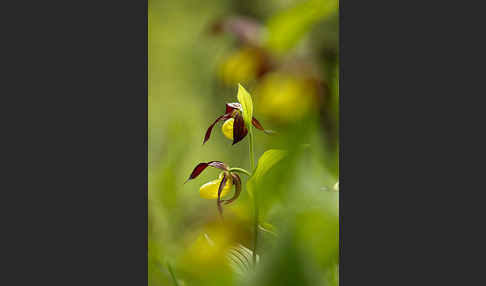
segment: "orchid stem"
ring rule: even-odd
[[[167,266],[173,280],[175,286],[179,286],[179,284],[175,275],[169,262],[167,262]]]
[[[250,125],[249,130],[249,138],[250,140],[249,145],[250,161],[251,171],[253,174],[255,166],[254,165],[254,158],[253,141],[253,135],[252,128]]]
[[[253,193],[254,205],[254,222],[253,226],[254,230],[254,238],[253,243],[254,241],[253,248],[253,264],[254,268],[256,268],[257,256],[258,235],[258,226],[259,222],[258,221],[259,213],[259,209],[257,201],[257,197],[256,192]]]
[[[242,168],[241,168],[233,167],[235,168],[231,168],[229,169],[230,173],[232,171],[243,173],[250,177],[252,176],[252,174],[246,170]]]
[[[258,220],[259,212],[257,198],[257,194],[256,190],[253,194],[254,213],[253,230],[254,234],[253,245],[253,266],[256,270],[257,255],[258,235]],[[250,123],[249,126],[249,137],[250,141],[249,142],[250,164],[251,168],[251,172],[254,173],[255,170],[254,161],[253,136],[252,127]]]

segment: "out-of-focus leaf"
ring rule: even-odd
[[[227,255],[228,262],[230,266],[235,272],[237,274],[244,277],[248,275],[253,268],[254,270],[252,257],[253,251],[240,244],[236,245],[238,246],[233,246],[228,250]],[[259,262],[259,255],[258,254],[256,258],[257,265]]]
[[[265,232],[277,237],[278,235],[276,228],[271,224],[266,222],[263,222],[259,224],[259,229]]]
[[[270,18],[267,24],[268,30],[268,38],[266,44],[271,50],[277,53],[284,53],[293,47],[310,29],[314,24],[327,17],[338,10],[338,0],[309,0],[277,14]]]
[[[276,164],[286,156],[287,152],[283,150],[273,149],[265,151],[263,155],[259,158],[258,162],[257,167],[253,175],[247,183],[247,187],[248,191],[251,196],[253,195],[253,190],[256,185],[260,183],[264,175]]]
[[[335,122],[339,124],[339,75],[340,71],[339,67],[339,63],[336,63],[336,65],[334,69],[334,76],[331,82],[332,93],[331,94],[332,98],[331,99],[333,108],[332,109],[333,115],[334,113],[334,118]]]
[[[242,110],[243,116],[243,118],[245,122],[247,127],[250,128],[252,123],[253,113],[253,102],[251,96],[241,84],[238,84],[238,92],[237,96],[238,100],[242,106],[243,112]]]

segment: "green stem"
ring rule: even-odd
[[[259,211],[257,198],[257,194],[256,190],[253,194],[254,215],[253,228],[253,232],[254,236],[253,241],[253,265],[255,269],[256,267],[257,256],[258,234],[258,221]],[[252,174],[255,170],[254,161],[253,136],[252,127],[250,124],[249,129],[249,140],[250,138],[249,144],[250,162]]]
[[[258,221],[259,213],[259,209],[257,201],[257,191],[253,192],[254,206],[254,221],[253,225],[254,231],[254,236],[253,243],[254,241],[253,248],[253,263],[254,267],[256,267],[257,255],[258,235],[258,226],[259,222]]]
[[[179,286],[179,285],[176,278],[171,266],[170,263],[167,262],[167,266],[172,278],[174,282],[175,286]]]
[[[249,130],[249,140],[250,138],[249,147],[250,161],[251,171],[253,174],[255,166],[254,165],[254,158],[253,141],[253,135],[252,128],[250,125]]]
[[[233,171],[243,173],[249,176],[250,177],[253,175],[246,170],[242,168],[232,167],[234,168],[230,168],[229,170],[230,172]]]

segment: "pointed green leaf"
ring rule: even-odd
[[[250,195],[252,195],[254,187],[261,182],[263,177],[269,170],[286,156],[287,152],[283,150],[273,149],[265,151],[263,155],[259,158],[256,169],[253,175],[250,179],[247,184],[247,188]]]
[[[248,129],[250,129],[253,115],[253,102],[251,96],[241,84],[238,84],[238,91],[237,98],[240,103],[242,106],[243,112],[242,110],[243,116],[243,118],[246,124]]]

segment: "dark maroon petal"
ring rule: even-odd
[[[252,123],[255,128],[256,126],[256,128],[261,130],[264,131],[264,129],[257,119],[254,117],[252,117]]]
[[[227,178],[226,172],[223,176],[223,178],[219,186],[218,191],[217,206],[221,216],[222,216],[221,198],[221,193],[225,185]]]
[[[258,120],[254,117],[252,117],[252,125],[256,128],[260,130],[265,132],[267,134],[273,134],[277,132],[270,130],[265,130]]]
[[[220,161],[210,161],[212,162],[208,162],[208,164],[209,166],[217,168],[222,170],[227,171],[229,168],[226,164]]]
[[[238,109],[236,110],[241,110],[242,108],[240,103],[227,103],[226,106],[226,112],[224,113],[229,114],[231,114],[233,110]]]
[[[196,178],[201,172],[207,168],[208,164],[209,163],[199,163],[194,169],[190,175],[186,182],[189,180]]]
[[[235,192],[232,198],[229,199],[224,201],[226,205],[229,204],[238,198],[240,194],[242,189],[241,186],[241,180],[238,174],[231,174],[233,179],[233,182],[235,186]]]
[[[209,140],[212,130],[215,124],[220,121],[225,120],[231,117],[231,115],[229,114],[224,114],[216,119],[209,127],[206,132],[204,139],[203,144],[208,140]]]
[[[241,114],[241,113],[238,112],[236,116],[235,116],[233,128],[233,141],[232,146],[240,141],[247,135],[248,131],[245,125],[244,120]]]
[[[217,168],[223,170],[228,170],[228,166],[222,162],[218,161],[209,161],[211,162],[203,163],[199,163],[194,169],[187,180],[186,181],[186,182],[197,177],[198,176],[209,166]]]

